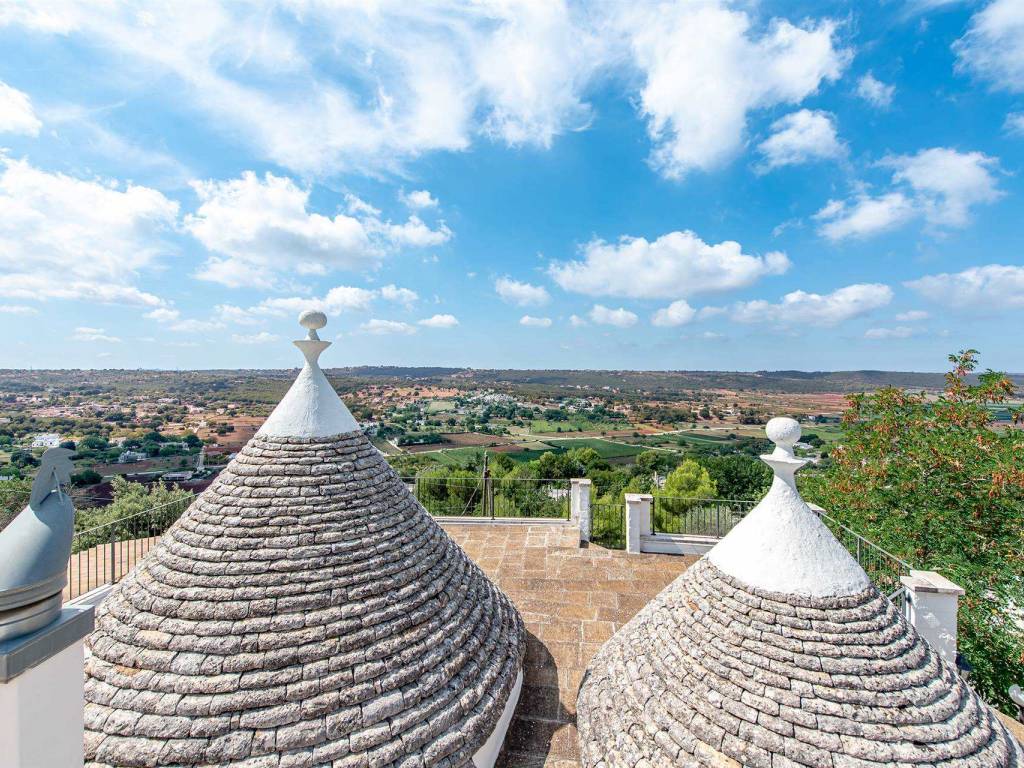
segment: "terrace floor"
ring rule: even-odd
[[[631,555],[593,545],[580,549],[577,528],[566,524],[508,524],[452,523],[445,521],[442,526],[518,607],[528,631],[525,680],[517,709],[497,768],[578,768],[575,697],[585,668],[602,643],[697,558],[653,554]]]

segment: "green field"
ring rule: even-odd
[[[598,438],[580,438],[578,439],[554,439],[546,441],[552,446],[561,451],[577,448],[592,448],[603,458],[608,459],[630,457],[641,453],[645,450],[642,446],[626,445]]]
[[[451,400],[431,400],[425,408],[427,414],[435,414],[454,410],[455,406],[455,402]]]
[[[545,434],[556,433],[560,430],[566,433],[582,431],[609,431],[629,429],[633,425],[623,422],[597,422],[582,418],[562,421],[553,421],[545,419],[538,419],[530,422],[530,432],[534,434]]]

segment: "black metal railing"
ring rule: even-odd
[[[651,521],[652,533],[716,537],[720,538],[724,536],[755,506],[756,502],[742,500],[689,498],[659,495],[654,495],[651,513]]]
[[[862,536],[830,516],[818,507],[815,511],[836,537],[854,557],[880,592],[887,596],[903,614],[906,609],[906,592],[901,580],[901,576],[909,576],[912,568],[910,564]]]
[[[64,592],[65,600],[70,600],[105,584],[115,583],[125,576],[187,508],[192,501],[192,497],[186,497],[98,524],[75,533],[72,539],[72,552],[68,567],[68,582]]]
[[[617,502],[591,502],[590,508],[591,520],[591,541],[595,543],[610,549],[624,549],[626,544],[625,519],[625,504],[623,499]]]
[[[544,480],[513,478],[469,477],[422,477],[402,478],[409,489],[431,515],[443,517],[525,518],[568,519],[570,514],[570,482],[566,480]]]

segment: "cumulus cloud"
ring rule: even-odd
[[[873,327],[866,330],[864,334],[865,338],[874,340],[903,339],[918,335],[923,331],[919,328],[915,328],[907,326],[898,326],[894,327]]]
[[[771,252],[762,257],[744,254],[738,242],[726,241],[713,245],[706,243],[691,231],[674,231],[649,242],[646,238],[623,237],[616,243],[595,239],[582,248],[582,260],[552,264],[548,272],[558,285],[566,290],[594,296],[620,296],[632,298],[674,298],[708,292],[731,290],[748,286],[765,276],[784,274],[791,264],[783,252]]]
[[[410,335],[417,332],[416,327],[408,323],[374,318],[367,321],[360,325],[359,329],[364,333],[374,335]]]
[[[819,232],[831,240],[839,240],[851,237],[868,237],[901,226],[916,216],[915,204],[905,195],[899,192],[894,192],[876,197],[860,194],[851,201],[831,200],[813,217],[820,222]]]
[[[930,148],[911,155],[891,156],[882,160],[879,165],[893,169],[892,182],[897,189],[878,196],[860,194],[848,201],[832,200],[815,215],[821,234],[834,241],[850,237],[868,237],[903,225],[916,218],[923,218],[934,228],[961,227],[968,223],[971,207],[997,200],[1003,194],[998,188],[995,175],[999,161],[980,152],[962,152],[947,148]]]
[[[525,315],[520,318],[519,324],[528,327],[547,328],[552,325],[552,320],[547,317],[538,317],[527,315]]]
[[[36,115],[28,95],[0,81],[0,133],[6,132],[34,136],[38,135],[42,123]]]
[[[1024,92],[1024,5],[1017,0],[995,0],[972,16],[967,32],[952,47],[958,58],[957,66],[959,71],[965,72],[990,82],[994,87],[1012,92]]]
[[[279,341],[280,336],[264,331],[248,335],[234,334],[231,337],[232,341],[239,344],[244,344],[251,345],[262,344]]]
[[[517,306],[541,306],[549,302],[550,296],[547,290],[542,286],[538,286],[515,280],[509,277],[502,277],[495,281],[495,290],[499,297],[507,303]]]
[[[825,111],[804,109],[785,116],[774,122],[771,127],[772,134],[757,147],[763,158],[759,168],[762,172],[784,166],[843,157],[846,153],[846,147],[838,138],[834,116]]]
[[[840,75],[850,55],[838,47],[835,22],[774,19],[762,26],[747,11],[720,0],[666,4],[538,2],[413,3],[397,0],[370,3],[278,3],[271,12],[245,4],[219,2],[149,5],[144,14],[129,5],[66,0],[59,15],[17,5],[0,15],[0,24],[16,24],[43,34],[75,36],[103,53],[93,64],[99,78],[166,82],[215,129],[246,141],[262,158],[307,177],[353,171],[369,174],[401,170],[409,161],[427,152],[464,150],[480,137],[512,146],[550,147],[558,136],[588,127],[594,115],[587,94],[605,82],[637,84],[636,100],[655,146],[651,162],[670,178],[719,165],[742,146],[748,113],[782,104],[797,104]]]
[[[268,9],[225,2],[150,4],[144,12],[126,6],[69,0],[56,15],[18,6],[0,15],[0,20],[50,34],[74,35],[111,54],[94,65],[101,73],[132,80],[165,79],[218,130],[242,138],[271,161],[302,174],[391,170],[429,150],[464,150],[478,134],[507,144],[549,146],[556,135],[585,126],[591,113],[581,94],[599,61],[591,49],[592,32],[582,27],[584,11],[573,11],[563,2],[411,3],[391,0],[371,4],[284,3]]]
[[[738,303],[733,308],[732,317],[736,322],[788,327],[801,325],[814,326],[832,326],[869,313],[889,304],[894,296],[891,288],[882,284],[854,284],[823,295],[799,290],[788,293],[777,303],[759,300]]]
[[[874,77],[873,73],[869,72],[858,80],[856,92],[857,96],[864,100],[874,107],[882,109],[887,108],[891,105],[895,90],[895,86],[886,84]]]
[[[904,283],[908,287],[930,300],[952,309],[985,313],[1003,310],[1024,308],[1024,267],[1008,265],[991,264],[983,266],[972,267],[957,273],[944,273],[926,276]]]
[[[425,209],[434,208],[439,205],[439,201],[430,194],[429,190],[413,190],[407,193],[403,189],[399,194],[400,201],[408,207],[416,209]]]
[[[358,217],[340,213],[332,217],[308,211],[309,190],[298,186],[292,179],[268,173],[262,178],[247,170],[239,179],[199,181],[191,183],[201,203],[195,213],[185,217],[184,227],[214,255],[197,272],[199,278],[232,287],[271,287],[277,282],[280,271],[293,271],[303,274],[323,274],[333,269],[356,270],[376,267],[392,247],[407,246],[436,245],[449,239],[452,233],[444,225],[433,231],[416,216],[401,224],[383,221],[359,208],[365,214]]]
[[[351,311],[368,311],[377,295],[374,290],[342,285],[331,288],[323,297],[309,296],[275,297],[267,298],[249,310],[250,314],[258,314],[262,313],[276,316],[297,315],[307,309],[317,309],[329,315],[336,315]]]
[[[998,161],[980,152],[960,152],[945,147],[923,150],[912,156],[896,156],[887,158],[881,163],[894,169],[893,182],[906,184],[912,188],[927,219],[935,225],[964,226],[968,221],[969,209],[974,205],[993,202],[1001,196],[993,172],[998,169]]]
[[[145,314],[146,318],[154,320],[158,322],[165,323],[173,322],[179,319],[180,315],[180,311],[170,307],[160,307]]]
[[[25,305],[4,305],[0,304],[0,314],[6,314],[29,315],[37,314],[38,310],[33,307]]]
[[[420,320],[418,324],[425,327],[439,329],[449,329],[458,326],[459,322],[455,316],[450,314],[436,314],[431,317]]]
[[[380,290],[380,296],[386,300],[402,304],[408,307],[415,303],[419,298],[417,293],[410,289],[396,286],[393,284],[384,285]]]
[[[569,318],[569,323],[573,328],[577,328],[584,327],[588,325],[586,319],[575,314],[571,314]]]
[[[0,296],[24,299],[74,299],[102,303],[118,303],[157,307],[165,304],[160,298],[137,287],[138,276],[171,250],[165,238],[177,221],[178,205],[155,189],[107,180],[83,180],[59,173],[50,173],[37,169],[24,160],[16,160],[0,155],[0,270],[5,273],[0,283]]]
[[[684,300],[678,300],[666,307],[658,310],[652,317],[651,321],[653,325],[663,327],[674,327],[684,325],[694,320],[697,316],[697,311]]]
[[[1024,137],[1024,112],[1009,113],[1004,123],[1004,130],[1010,135]]]
[[[638,320],[638,316],[634,313],[624,308],[611,309],[602,305],[598,304],[593,306],[588,315],[591,321],[596,324],[605,325],[610,325],[621,328],[626,328],[634,326]]]
[[[742,146],[748,112],[783,104],[797,104],[818,90],[822,83],[838,79],[850,57],[847,52],[837,47],[835,23],[828,20],[797,25],[783,19],[773,19],[764,32],[758,35],[747,12],[715,2],[636,5],[625,17],[633,58],[645,81],[640,94],[640,109],[648,121],[648,131],[655,144],[651,162],[668,178],[679,178],[694,169],[708,170],[725,162]]]
[[[91,327],[79,326],[75,330],[71,337],[73,340],[87,342],[96,342],[119,343],[122,341],[119,337],[107,334],[104,329]]]
[[[895,314],[895,320],[899,322],[919,322],[927,319],[931,316],[927,311],[919,310],[911,310],[906,312]]]

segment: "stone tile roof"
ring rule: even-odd
[[[360,433],[332,437],[292,438],[257,435],[100,607],[86,667],[86,765],[91,766],[244,766],[258,768],[305,766],[466,766],[493,731],[514,686],[525,652],[523,622],[514,607],[410,495],[400,480]]]
[[[577,704],[582,765],[588,768],[669,766],[863,768],[883,766],[1024,767],[1024,752],[991,710],[924,641],[873,585],[856,594],[836,597],[797,596],[748,587],[704,558],[684,573],[632,619],[601,650],[588,668]]]

